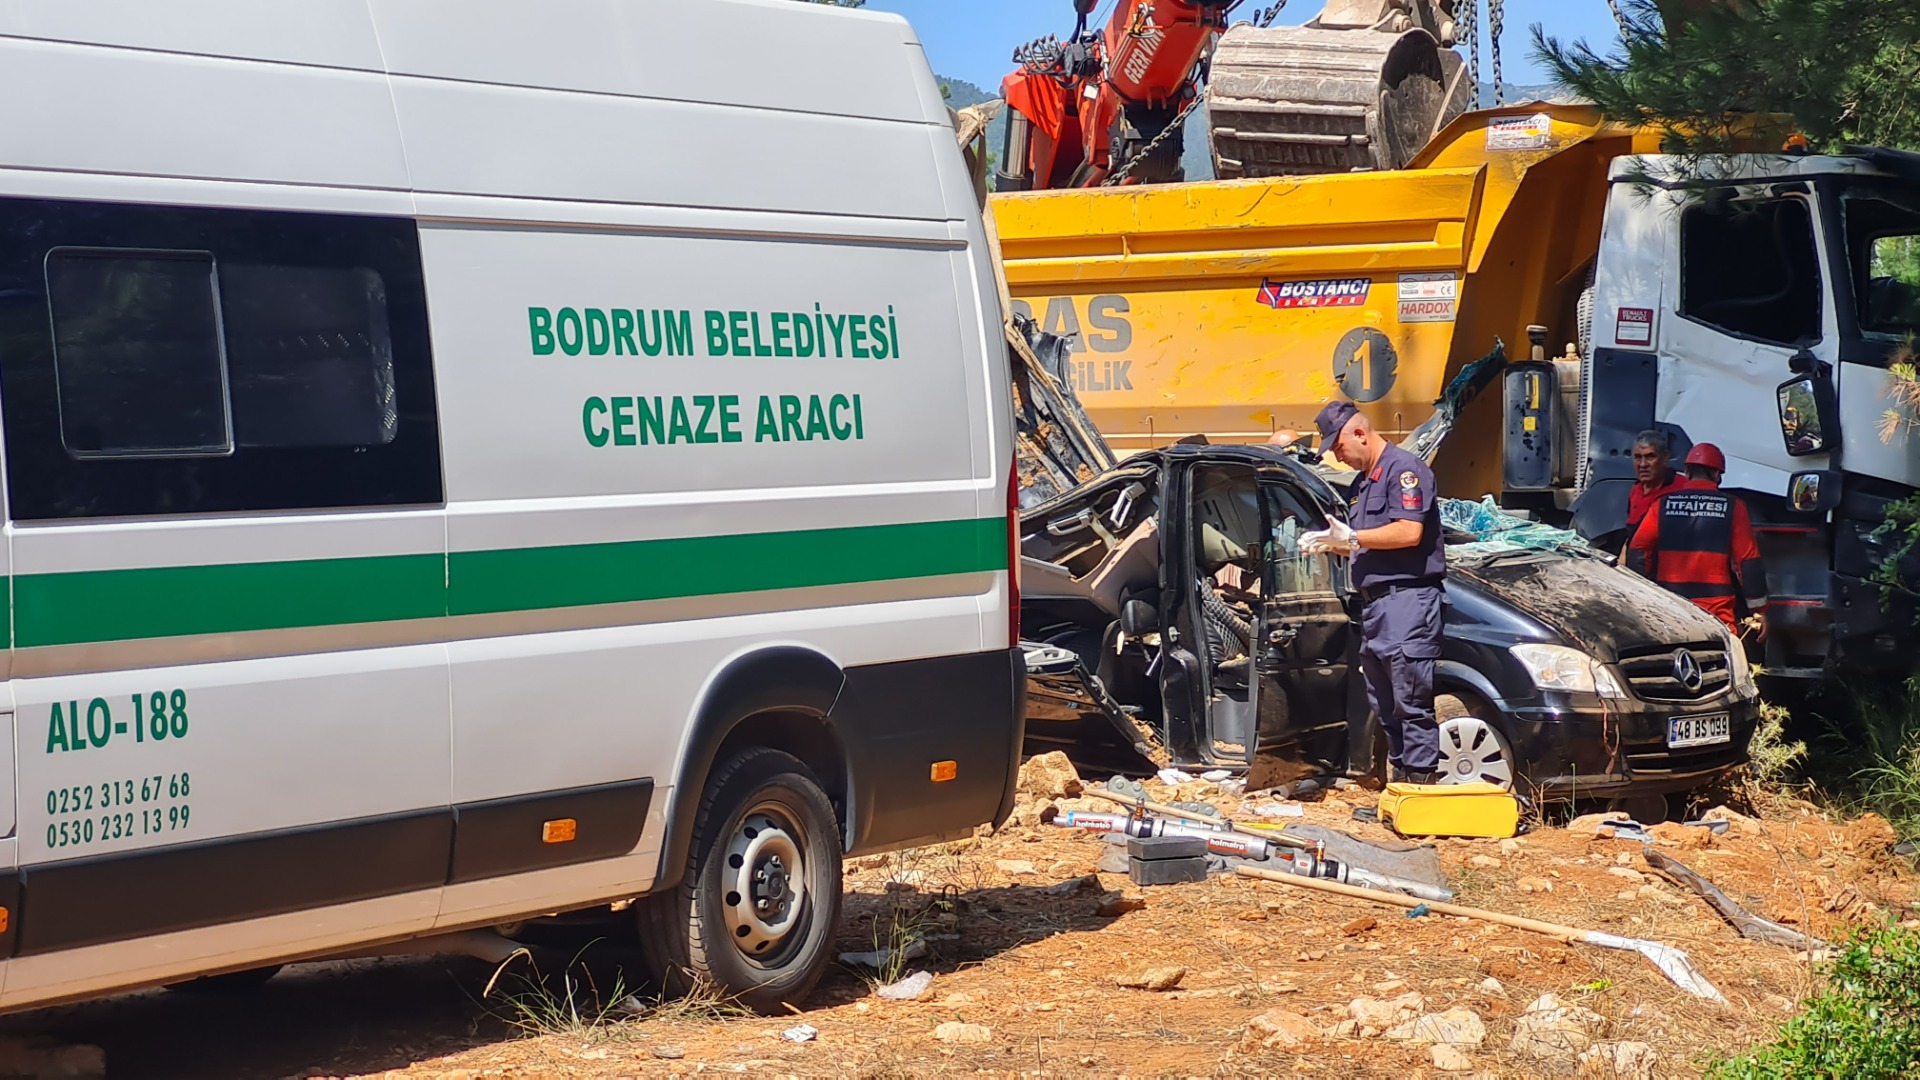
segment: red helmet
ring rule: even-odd
[[[1701,443],[1692,447],[1685,459],[1685,464],[1689,466],[1697,465],[1706,467],[1718,472],[1724,472],[1726,467],[1724,455],[1713,443]]]

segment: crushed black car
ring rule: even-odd
[[[1311,451],[1266,445],[1178,444],[1116,461],[1061,378],[1069,341],[1024,327],[1035,355],[1016,374],[1022,457],[1022,638],[1028,666],[1027,752],[1061,749],[1085,769],[1138,774],[1163,766],[1244,771],[1252,788],[1334,777],[1378,778],[1384,770],[1384,739],[1366,701],[1358,663],[1358,605],[1343,558],[1300,553],[1299,538],[1347,510],[1341,484],[1353,474],[1325,467]],[[1667,796],[1697,787],[1743,763],[1759,705],[1742,647],[1715,619],[1570,536],[1527,544],[1525,522],[1477,504],[1449,504],[1448,519],[1480,531],[1449,530],[1443,653],[1435,671],[1443,770],[1451,782],[1486,778],[1543,800],[1608,799],[1641,817],[1662,814]],[[1406,441],[1430,460],[1454,411],[1446,409]]]

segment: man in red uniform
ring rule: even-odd
[[[1651,429],[1638,433],[1630,449],[1636,482],[1629,492],[1627,529],[1629,537],[1638,529],[1650,509],[1656,505],[1666,493],[1678,487],[1682,482],[1671,467],[1671,445],[1665,433]]]
[[[1736,600],[1743,597],[1750,613],[1763,616],[1767,601],[1764,571],[1746,507],[1737,497],[1718,489],[1726,461],[1716,446],[1706,442],[1695,446],[1686,458],[1687,477],[1646,515],[1630,541],[1626,565],[1718,617],[1735,635],[1739,633]]]

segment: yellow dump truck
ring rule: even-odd
[[[1681,447],[1711,440],[1730,460],[1725,484],[1746,496],[1761,524],[1773,595],[1767,663],[1777,673],[1814,674],[1845,658],[1901,663],[1910,611],[1881,604],[1874,530],[1886,505],[1920,485],[1920,453],[1877,437],[1892,362],[1920,323],[1920,156],[1884,150],[1842,156],[1767,154],[1681,162],[1660,156],[1654,134],[1608,123],[1589,107],[1535,104],[1460,115],[1402,171],[995,195],[993,202],[1014,304],[1047,331],[1078,334],[1071,381],[1097,426],[1122,453],[1202,434],[1214,441],[1264,440],[1277,430],[1310,430],[1313,414],[1336,395],[1359,401],[1386,431],[1407,433],[1428,417],[1447,382],[1501,339],[1517,364],[1466,409],[1434,461],[1444,493],[1563,513],[1588,536],[1615,538],[1624,523],[1632,438],[1643,429],[1665,429]],[[1545,363],[1527,363],[1530,326],[1544,327]]]

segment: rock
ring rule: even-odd
[[[1348,1019],[1337,1023],[1325,1030],[1326,1037],[1338,1039],[1359,1038],[1360,1025],[1356,1020]]]
[[[1490,976],[1480,982],[1477,987],[1481,992],[1491,995],[1504,995],[1506,989],[1499,979]]]
[[[1478,869],[1498,869],[1502,867],[1502,861],[1498,858],[1485,855],[1474,855],[1469,860],[1469,866]]]
[[[1438,1042],[1430,1047],[1431,1058],[1435,1068],[1443,1072],[1471,1072],[1474,1067],[1473,1062],[1465,1053],[1455,1046]]]
[[[1579,1055],[1577,1076],[1594,1080],[1653,1080],[1657,1054],[1648,1044],[1637,1042],[1609,1042],[1596,1044]]]
[[[1519,855],[1523,849],[1520,840],[1509,838],[1500,840],[1499,845],[1500,856],[1511,857]]]
[[[1373,988],[1376,994],[1387,995],[1402,993],[1409,989],[1408,983],[1403,979],[1393,978],[1375,984]]]
[[[1298,1047],[1318,1040],[1322,1033],[1314,1023],[1298,1013],[1282,1009],[1274,1009],[1248,1020],[1240,1045],[1243,1051],[1262,1049],[1281,1049]]]
[[[1714,807],[1701,815],[1702,820],[1728,822],[1728,833],[1737,836],[1757,836],[1763,832],[1763,826],[1759,820],[1732,810],[1723,805]]]
[[[926,971],[917,971],[894,983],[877,988],[876,994],[884,999],[900,1001],[920,1000],[927,996],[933,981],[933,973]]]
[[[1082,892],[1100,890],[1100,880],[1096,874],[1087,874],[1082,876],[1067,880],[1050,887],[1046,891],[1051,895],[1071,895]]]
[[[1249,909],[1239,913],[1236,917],[1239,921],[1256,922],[1263,922],[1268,921],[1269,917],[1268,913],[1259,909]]]
[[[1424,1015],[1386,1031],[1385,1037],[1392,1040],[1409,1042],[1447,1044],[1478,1048],[1486,1041],[1487,1030],[1478,1016],[1470,1010],[1462,1008],[1452,1008],[1443,1013]]]
[[[1148,905],[1147,900],[1141,897],[1121,896],[1104,902],[1096,911],[1097,915],[1108,918],[1115,918],[1128,913],[1145,909]]]
[[[1047,824],[1059,815],[1060,809],[1057,803],[1050,799],[1034,799],[1023,795],[1018,798],[1014,807],[1003,827],[1010,828],[1030,827]]]
[[[1377,927],[1378,923],[1373,916],[1361,916],[1341,926],[1342,933],[1348,936],[1352,936],[1367,932]]]
[[[1545,878],[1533,876],[1519,878],[1516,888],[1523,893],[1550,893],[1554,891],[1553,883]]]
[[[1657,843],[1678,847],[1684,850],[1700,850],[1711,846],[1713,838],[1711,831],[1705,827],[1688,826],[1674,822],[1662,822],[1651,826],[1648,830]]]
[[[1843,828],[1844,846],[1847,851],[1865,857],[1880,857],[1899,840],[1892,826],[1878,814],[1870,812],[1848,823]]]
[[[1636,884],[1644,884],[1647,880],[1640,872],[1629,867],[1619,866],[1607,867],[1607,873]]]
[[[948,995],[939,1003],[943,1006],[953,1008],[969,1006],[975,1003],[975,999],[970,995],[963,992],[956,992]]]
[[[1033,863],[1028,860],[1019,860],[1002,859],[996,860],[995,865],[998,870],[1011,876],[1021,876],[1034,875],[1038,873]]]
[[[1616,820],[1625,816],[1616,814],[1588,814],[1575,817],[1568,825],[1566,831],[1577,836],[1591,837],[1596,836],[1601,825],[1610,820]],[[1611,830],[1607,830],[1607,836],[1611,837]]]
[[[818,1029],[808,1024],[801,1024],[785,1030],[781,1034],[781,1040],[797,1044],[815,1041],[818,1036]]]
[[[681,1060],[687,1055],[685,1050],[682,1046],[666,1044],[653,1047],[651,1053],[653,1058],[663,1060]]]
[[[1363,1031],[1383,1032],[1416,1019],[1424,1011],[1425,999],[1418,991],[1411,991],[1389,1001],[1372,998],[1357,998],[1348,1005],[1348,1013]]]
[[[1563,1057],[1571,1058],[1587,1050],[1604,1022],[1599,1015],[1583,1007],[1566,1005],[1550,993],[1535,1000],[1517,1021],[1511,1047],[1516,1052],[1542,1058]]]
[[[960,1044],[985,1044],[993,1041],[992,1030],[985,1026],[954,1021],[947,1021],[935,1027],[934,1036],[938,1041]]]
[[[1173,965],[1154,965],[1133,970],[1118,977],[1115,982],[1122,987],[1143,989],[1155,992],[1170,990],[1179,984],[1187,972],[1186,967]]]
[[[1081,796],[1083,789],[1081,778],[1065,753],[1060,751],[1050,751],[1030,759],[1019,768],[1017,791],[1040,799],[1069,798]]]

